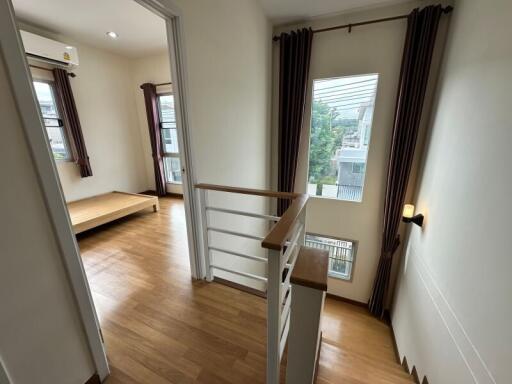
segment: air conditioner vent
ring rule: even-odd
[[[22,30],[20,31],[26,55],[31,59],[58,66],[68,68],[72,68],[79,65],[77,49],[75,47]]]

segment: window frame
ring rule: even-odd
[[[305,185],[305,191],[309,191],[310,178],[309,169],[310,171],[311,144],[313,117],[313,104],[315,100],[315,91],[314,87],[316,81],[323,81],[368,76],[375,76],[375,91],[373,101],[373,108],[369,133],[363,137],[363,142],[367,147],[366,160],[364,164],[364,175],[363,182],[361,186],[361,200],[351,200],[335,197],[312,194],[307,193],[309,197],[316,199],[324,199],[337,201],[345,203],[353,203],[360,204],[364,202],[365,191],[366,189],[369,156],[371,145],[371,140],[373,133],[377,100],[381,74],[374,72],[365,73],[350,75],[345,75],[315,78],[311,80],[309,113],[309,123],[308,132],[309,136],[308,140]],[[341,188],[337,181],[339,169],[336,169],[336,182],[334,185],[337,189]],[[337,239],[341,241],[345,239]]]
[[[48,84],[59,116],[60,117],[56,118],[62,122],[62,126],[57,127],[61,129],[64,145],[66,152],[66,158],[55,158],[55,154],[52,147],[50,142],[50,148],[55,162],[74,162],[73,154],[71,149],[69,137],[65,119],[64,118],[63,108],[60,97],[58,97],[58,93],[56,89],[54,80],[44,79],[36,77],[33,77],[32,81],[32,85],[36,94],[36,99],[38,108],[41,116],[43,120],[43,125],[45,128],[48,140],[50,140],[48,130],[48,126],[44,123],[45,118],[43,114],[37,93],[35,90],[35,83],[43,83]],[[55,128],[54,126],[49,128]]]
[[[334,271],[330,270],[330,262],[331,258],[329,254],[328,277],[343,281],[348,283],[352,283],[354,278],[354,274],[359,244],[359,241],[346,238],[342,238],[337,236],[326,235],[313,232],[306,232],[305,237],[305,244],[306,244],[308,236],[313,236],[352,243],[352,261],[350,261],[351,265],[350,275],[348,279],[343,277],[341,273]]]
[[[163,124],[168,122],[162,122],[162,113],[161,108],[160,97],[165,96],[173,96],[174,100],[174,94],[171,90],[171,92],[157,92],[157,97],[158,119],[161,149],[163,157],[170,158],[177,158],[180,162],[180,173],[182,168],[180,156],[179,139],[177,143],[178,147],[178,152],[166,152],[163,134],[163,130],[167,129],[171,130],[173,128],[163,128]],[[181,181],[170,181],[166,179],[166,184],[178,185],[182,185],[184,183]],[[176,124],[176,134],[178,134],[177,127],[177,123],[175,120],[174,124]],[[167,170],[164,171],[164,176],[167,176]],[[164,169],[166,166],[164,162]]]

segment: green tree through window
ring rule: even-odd
[[[332,108],[327,104],[321,100],[313,100],[312,113],[309,164],[309,183],[317,184],[318,194],[321,194],[321,189],[323,184],[336,185],[336,167],[334,163],[334,158],[336,149],[341,147],[344,135],[352,132],[357,129],[357,120],[353,119],[342,119],[339,114],[336,108]]]
[[[335,174],[332,174],[333,171],[331,163],[332,156],[335,149],[337,136],[335,132],[337,128],[332,126],[332,122],[337,116],[336,111],[321,101],[313,101],[310,146],[309,173],[310,183],[318,183],[327,182],[328,178],[333,183],[335,183]]]

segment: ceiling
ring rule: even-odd
[[[259,0],[263,8],[267,15],[275,24],[286,23],[294,21],[306,20],[315,17],[336,13],[340,13],[360,8],[365,8],[407,1],[393,0]]]
[[[157,53],[164,52],[167,47],[166,42],[166,29],[164,20],[157,16],[134,1],[118,0],[13,0],[16,15],[21,21],[50,32],[68,37],[73,40],[110,51],[128,57],[135,58]],[[107,31],[114,31],[119,35],[118,39],[114,40],[106,36]]]
[[[131,58],[143,57],[147,55],[165,52],[167,47],[165,21],[134,1],[118,0],[13,0],[15,11],[19,20],[37,28],[56,34],[64,36],[72,40],[107,50]],[[278,24],[309,19],[313,17],[342,12],[350,10],[400,2],[405,0],[259,0],[265,12],[274,24]],[[107,31],[114,31],[119,35],[119,39],[114,40],[105,36]]]

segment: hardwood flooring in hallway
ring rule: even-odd
[[[158,213],[142,212],[79,235],[79,245],[101,324],[112,374],[106,384],[167,384],[171,383],[238,384],[265,383],[266,331],[266,300],[223,285],[191,280],[188,256],[183,200],[168,197],[159,199],[161,209]],[[327,298],[323,319],[323,338],[317,384],[380,384],[413,383],[412,379],[395,361],[390,329],[387,325],[371,317],[365,309]]]

